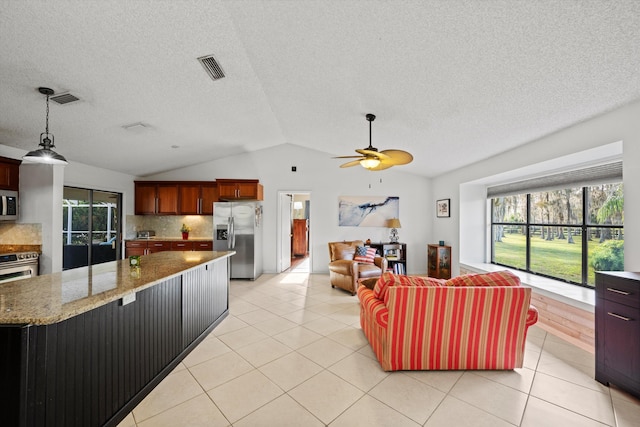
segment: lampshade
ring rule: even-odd
[[[401,226],[400,222],[398,218],[391,218],[393,219],[389,219],[387,225],[388,228],[401,228]]]
[[[367,169],[371,169],[375,168],[380,164],[380,160],[376,158],[367,158],[360,160],[360,164],[365,168]]]
[[[296,201],[295,203],[294,201],[293,208],[296,209],[302,209],[303,207],[303,203],[300,201]]]
[[[41,94],[46,95],[46,123],[45,132],[41,133],[39,145],[41,148],[28,152],[23,158],[23,160],[37,163],[56,164],[66,164],[68,163],[64,157],[52,150],[55,146],[54,141],[54,135],[49,132],[49,96],[55,93],[51,88],[40,87],[38,90]]]

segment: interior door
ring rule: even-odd
[[[279,272],[287,270],[291,265],[291,249],[292,227],[292,194],[280,193],[279,202],[280,218],[280,222],[279,226],[280,230],[280,249],[278,266],[279,264]]]

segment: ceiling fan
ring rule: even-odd
[[[380,151],[371,145],[371,122],[377,117],[372,114],[366,114],[366,118],[369,123],[370,136],[369,141],[369,146],[364,149],[356,149],[355,151],[361,155],[357,156],[341,156],[333,158],[350,158],[357,159],[340,165],[341,168],[355,166],[359,164],[368,170],[377,171],[387,169],[393,166],[408,164],[413,160],[413,156],[409,153],[405,151],[394,149],[384,150]]]

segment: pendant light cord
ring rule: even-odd
[[[46,119],[45,132],[48,136],[49,132],[48,124],[49,122],[49,96],[47,93],[46,98]]]

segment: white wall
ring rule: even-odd
[[[127,216],[134,214],[134,181],[137,177],[130,175],[124,174],[71,161],[65,168],[64,185],[68,186],[112,192],[123,193],[123,222]],[[125,228],[123,223],[123,232]]]
[[[433,182],[434,190],[429,204],[433,205],[437,199],[452,197],[452,215],[450,220],[432,218],[432,228],[438,231],[438,239],[454,242],[453,273],[459,273],[459,262],[483,262],[485,258],[487,226],[487,217],[482,218],[477,213],[482,211],[483,197],[478,196],[484,191],[485,183],[501,174],[515,176],[512,172],[533,170],[532,166],[546,166],[550,172],[559,167],[568,167],[571,161],[578,165],[587,158],[582,155],[597,153],[603,159],[608,156],[615,158],[621,142],[622,150],[625,203],[625,270],[640,271],[640,168],[638,164],[640,156],[640,103],[635,103],[560,131],[505,153],[438,177]]]
[[[42,251],[39,262],[39,274],[45,274],[62,271],[62,207],[64,166],[58,165],[34,164],[21,164],[20,169],[20,200],[19,223],[40,223],[42,228]]]
[[[277,191],[311,192],[310,241],[312,256],[312,273],[328,272],[327,264],[329,260],[327,242],[355,239],[378,241],[388,241],[389,229],[365,227],[338,227],[338,196],[398,196],[400,200],[400,219],[402,226],[399,230],[400,241],[407,244],[408,260],[408,272],[413,274],[426,273],[426,245],[434,240],[430,232],[430,216],[434,210],[426,202],[431,199],[429,180],[424,177],[403,173],[401,166],[378,172],[367,171],[361,167],[340,169],[341,160],[331,158],[329,154],[289,144],[285,144],[271,148],[146,177],[149,180],[211,180],[225,178],[259,179],[264,187],[264,217],[263,240],[265,272],[276,272],[277,212]],[[292,166],[297,166],[297,172],[290,171]]]

